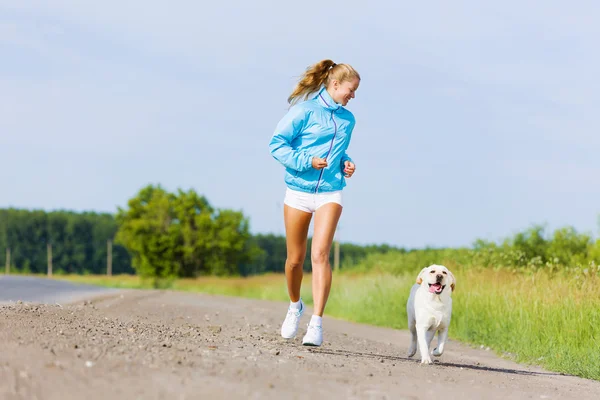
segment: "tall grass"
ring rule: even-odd
[[[598,288],[600,280],[597,274],[573,276],[565,274],[550,274],[542,270],[529,275],[502,270],[467,270],[460,273],[462,283],[457,287],[451,332],[453,337],[470,343],[487,345],[501,355],[507,355],[519,362],[538,364],[554,371],[600,380],[600,292]]]

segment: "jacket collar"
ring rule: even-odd
[[[335,102],[330,95],[324,85],[320,90],[315,97],[318,103],[322,106],[328,110],[332,111],[336,111],[342,108],[342,105]]]

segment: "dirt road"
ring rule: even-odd
[[[299,343],[310,313],[304,315],[298,339],[288,342],[279,337],[279,325],[286,311],[286,303],[280,303],[174,292],[129,291],[67,306],[20,304],[1,306],[0,333],[0,399],[111,399],[444,399],[595,399],[600,391],[600,383],[525,367],[496,357],[488,351],[470,348],[451,340],[439,364],[421,366],[416,359],[405,359],[408,337],[407,332],[373,327],[324,318],[325,342],[321,348],[305,348]]]

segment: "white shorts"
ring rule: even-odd
[[[343,206],[342,201],[342,190],[337,191],[320,193],[309,193],[297,191],[287,188],[284,200],[284,204],[296,209],[310,213],[315,212],[320,207],[325,204],[333,202]]]

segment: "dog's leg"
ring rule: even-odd
[[[419,349],[421,356],[421,364],[431,364],[432,362],[429,352],[429,344],[433,335],[433,332],[429,332],[426,327],[422,326],[417,326],[416,328],[418,340]]]
[[[414,356],[417,350],[417,332],[415,324],[415,323],[414,319],[413,321],[409,321],[409,328],[411,335],[411,341],[407,356],[410,357]]]
[[[430,351],[431,353],[431,343],[435,335],[436,331],[434,330],[427,330],[426,333],[427,347]]]
[[[442,329],[441,328],[438,334],[438,345],[433,351],[433,355],[437,357],[441,356],[442,355],[444,351],[444,347],[448,337],[448,328],[446,327]]]

